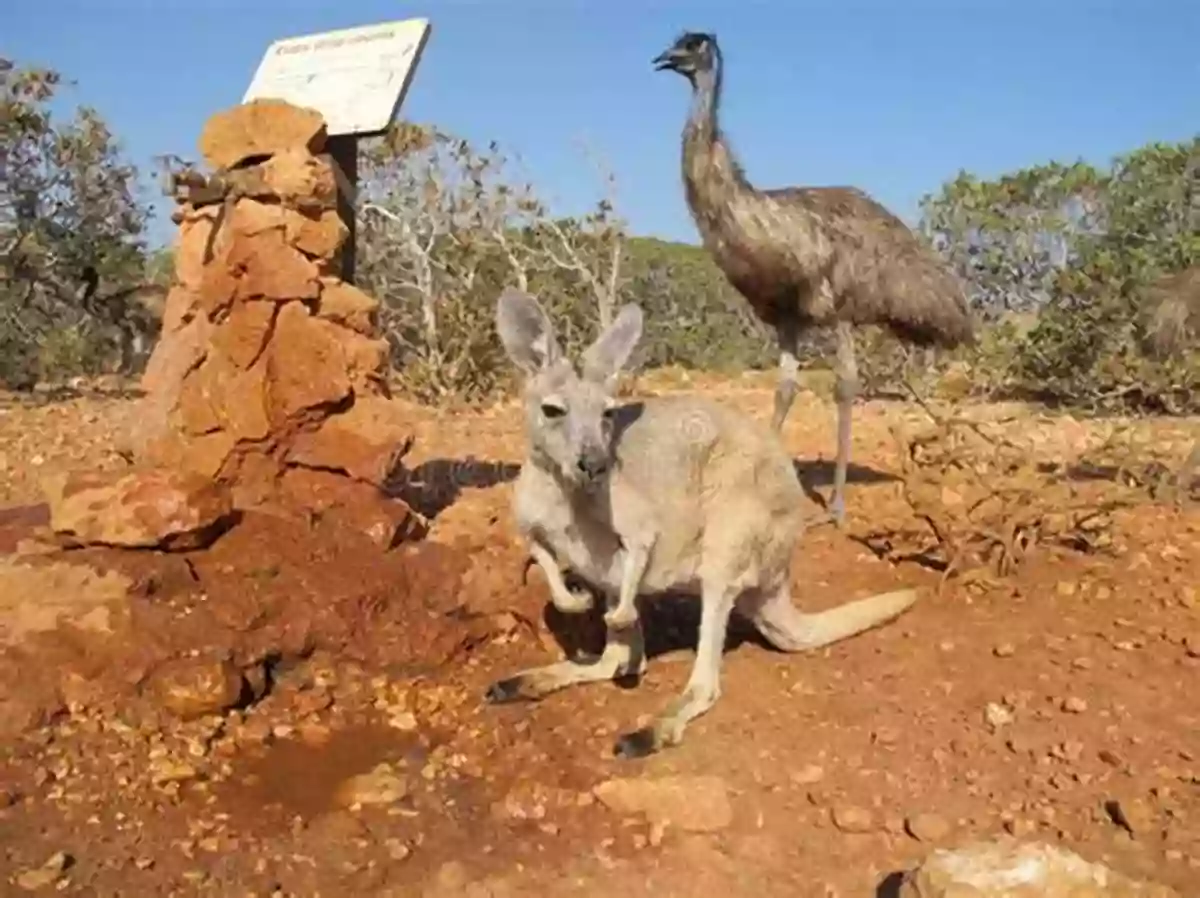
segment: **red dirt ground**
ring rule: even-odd
[[[1112,554],[1040,548],[1013,574],[967,584],[919,566],[881,561],[854,538],[912,516],[890,474],[899,466],[888,425],[922,418],[914,407],[870,402],[856,410],[854,462],[867,474],[851,486],[847,532],[818,527],[804,541],[794,564],[798,601],[813,608],[905,585],[922,587],[923,602],[896,623],[809,656],[785,656],[743,639],[726,654],[721,701],[689,729],[684,745],[641,762],[612,759],[612,739],[662,706],[687,679],[695,623],[683,609],[647,609],[654,659],[639,687],[582,686],[533,705],[485,707],[479,699],[488,682],[595,636],[581,623],[553,635],[542,619],[546,593],[536,571],[522,582],[524,552],[513,536],[507,501],[522,442],[515,405],[478,413],[413,409],[417,438],[406,491],[435,515],[429,540],[386,554],[334,530],[252,515],[208,550],[183,557],[91,550],[44,556],[23,543],[18,563],[86,565],[127,578],[129,597],[100,634],[67,629],[29,636],[0,663],[0,699],[53,719],[46,725],[0,746],[0,894],[21,894],[56,851],[68,856],[43,890],[83,896],[608,895],[694,896],[711,887],[731,897],[888,895],[887,877],[942,845],[1007,831],[1064,844],[1087,857],[1194,895],[1200,872],[1200,561],[1200,513],[1149,502],[1116,513]],[[128,416],[128,400],[95,396],[41,404],[0,403],[0,507],[35,505],[38,475],[65,467],[121,468],[111,437]],[[654,777],[714,777],[727,791],[734,815],[703,832],[612,812],[592,797],[593,786],[614,776]],[[179,722],[157,704],[154,671],[178,655],[228,660],[261,676],[246,689],[266,695],[238,710]],[[798,402],[785,438],[797,458],[830,457],[834,424],[830,405],[809,397]],[[390,763],[407,794],[385,805],[336,808],[339,787],[382,762]],[[1006,426],[1039,436],[1047,453],[1070,454],[1103,423],[1037,418],[1026,409],[1027,420]],[[691,384],[766,418],[771,396],[760,381]],[[0,514],[0,564],[45,517],[37,508]],[[1197,432],[1194,420],[1138,423],[1167,454]]]

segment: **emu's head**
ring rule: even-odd
[[[653,60],[656,71],[670,70],[685,75],[694,85],[698,76],[714,75],[720,64],[720,54],[715,34],[699,32],[683,32],[672,45]]]

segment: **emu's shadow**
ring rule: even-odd
[[[831,487],[834,479],[835,461],[793,459],[794,471],[805,493],[810,499],[824,507],[828,498],[816,491],[818,487]],[[851,461],[847,466],[847,484],[870,484],[890,482],[898,482],[902,478],[892,473],[857,464]]]
[[[513,481],[518,475],[522,466],[516,463],[483,461],[468,457],[464,459],[432,459],[411,469],[401,466],[392,474],[384,488],[389,496],[403,500],[412,508],[427,518],[434,518],[457,500],[466,488],[486,488]]]

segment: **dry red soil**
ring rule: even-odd
[[[545,587],[515,538],[507,502],[523,443],[515,404],[480,412],[412,409],[416,440],[406,494],[434,516],[428,539],[387,552],[330,527],[251,515],[202,553],[55,551],[35,538],[44,517],[37,477],[62,468],[121,469],[112,434],[128,424],[129,400],[96,395],[45,402],[0,401],[0,508],[0,564],[37,584],[23,599],[0,595],[0,634],[9,633],[0,680],[15,736],[0,744],[0,893],[96,896],[604,895],[875,896],[935,847],[1008,832],[1066,845],[1089,859],[1196,894],[1200,855],[1200,513],[1149,499],[1112,513],[1111,541],[1101,552],[1039,545],[1008,574],[946,579],[922,564],[879,559],[863,542],[866,535],[915,525],[896,478],[900,458],[889,425],[923,418],[912,405],[865,403],[856,413],[848,528],[811,530],[795,555],[796,600],[810,609],[902,586],[920,587],[923,601],[897,622],[811,655],[785,656],[739,634],[726,654],[721,702],[689,729],[684,745],[639,762],[612,758],[613,738],[651,715],[683,687],[696,623],[687,606],[645,608],[654,658],[636,689],[603,684],[567,690],[538,704],[489,707],[480,700],[490,681],[595,639],[595,626],[544,619]],[[261,671],[232,711],[182,720],[166,711],[161,682],[171,663]],[[1042,418],[1027,408],[1005,426],[1058,458],[1077,455],[1108,423]],[[785,439],[803,463],[832,454],[834,417],[827,402],[798,401]],[[594,786],[614,777],[667,781],[647,814],[618,812],[595,797]],[[34,606],[57,588],[67,601],[107,603],[99,624],[45,630]],[[766,419],[770,389],[748,380],[690,384]],[[1161,454],[1183,456],[1196,421],[1138,422]],[[347,781],[374,770],[373,796],[347,807]],[[995,417],[1014,409],[974,408],[972,414]]]

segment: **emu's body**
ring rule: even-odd
[[[815,325],[837,327],[838,452],[831,508],[840,523],[844,514],[844,490],[850,438],[850,407],[858,388],[852,331],[853,325],[882,324],[904,341],[917,345],[952,347],[973,341],[973,329],[962,284],[896,215],[853,187],[813,187],[758,190],[749,183],[720,130],[718,117],[722,78],[720,53],[713,35],[685,34],[655,62],[687,75],[694,89],[691,109],[683,134],[682,167],[687,202],[704,244],[731,284],[745,297],[758,317],[776,331],[781,353],[781,373],[775,399],[773,427],[780,431],[797,392],[799,343],[804,330]]]

